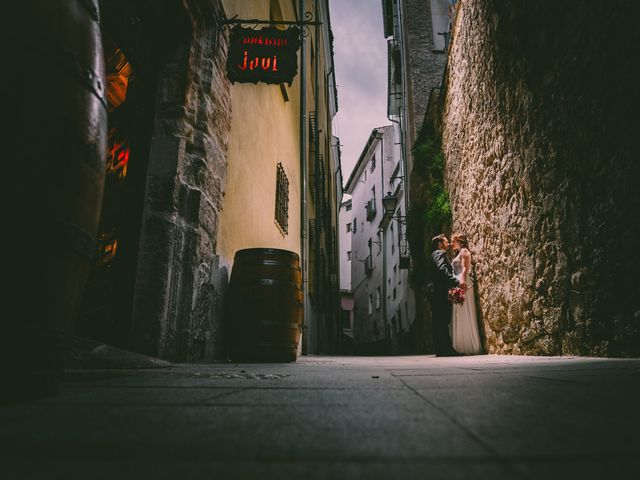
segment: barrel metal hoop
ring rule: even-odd
[[[282,268],[286,268],[294,270],[302,270],[299,266],[287,264],[277,260],[264,259],[257,263],[257,265],[271,266],[277,266]]]
[[[262,278],[258,279],[254,279],[246,281],[237,281],[232,284],[239,285],[257,285],[255,284],[266,286],[283,286],[288,287],[290,286],[296,289],[301,289],[301,285],[297,283],[293,282],[284,282],[279,280],[266,278]]]
[[[19,30],[17,26],[18,22],[6,16],[0,15],[0,36],[15,37],[16,40],[20,38],[24,40],[28,47],[41,56],[50,60],[59,67],[78,79],[100,102],[106,111],[108,108],[105,96],[105,86],[102,79],[87,65],[83,64],[74,52],[50,38],[46,38],[32,31]]]
[[[100,24],[100,17],[98,5],[96,0],[78,0],[81,5],[86,9],[91,17],[96,23]]]

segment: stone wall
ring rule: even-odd
[[[422,0],[402,0],[404,30],[406,77],[407,89],[405,100],[407,104],[406,147],[407,162],[406,167],[411,173],[405,181],[409,188],[409,205],[421,204],[421,177],[414,174],[415,160],[411,150],[417,139],[426,113],[432,89],[439,86],[442,81],[446,58],[445,53],[435,51],[431,7],[431,2]],[[418,353],[432,353],[430,329],[430,315],[422,283],[414,281],[413,286],[415,298],[415,320],[412,326],[412,336],[415,340],[414,351]],[[414,270],[416,258],[422,260],[422,255],[412,251],[414,259]]]
[[[406,52],[408,100],[409,104],[408,112],[409,120],[409,142],[413,145],[426,111],[431,88],[440,85],[442,78],[446,57],[443,52],[435,51],[433,36],[433,30],[430,1],[422,0],[403,0],[405,34],[407,45]]]
[[[191,25],[190,34],[178,39],[164,58],[160,68],[155,122],[147,178],[145,206],[134,300],[131,346],[134,350],[176,361],[198,361],[221,356],[221,300],[227,279],[226,271],[220,270],[215,256],[218,219],[226,178],[226,155],[231,115],[230,86],[225,73],[227,38],[216,23],[223,11],[219,0],[191,0],[183,2]]]
[[[462,0],[459,4],[448,65],[443,123],[443,149],[447,160],[446,177],[452,204],[454,231],[466,232],[471,240],[479,282],[480,300],[489,348],[491,353],[595,355],[640,355],[640,289],[638,284],[640,217],[640,177],[635,130],[639,91],[631,67],[640,57],[637,24],[639,6],[637,2],[573,1]]]

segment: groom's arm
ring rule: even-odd
[[[459,282],[455,276],[454,276],[449,264],[446,260],[445,256],[445,252],[441,250],[437,250],[432,254],[432,258],[434,262],[436,269],[440,274],[444,280],[448,282],[451,287],[458,286]]]

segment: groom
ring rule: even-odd
[[[460,355],[453,349],[449,331],[452,314],[452,305],[448,298],[448,290],[453,287],[467,288],[465,283],[457,280],[453,273],[452,266],[447,256],[446,252],[449,247],[449,242],[444,233],[432,238],[431,245],[432,252],[429,264],[429,283],[428,288],[432,313],[433,332],[436,356],[455,356]]]

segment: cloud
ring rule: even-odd
[[[386,116],[387,90],[387,59],[386,40],[383,34],[381,4],[380,0],[330,0],[330,10],[332,27],[335,39],[335,59],[340,111],[336,118],[337,130],[342,146],[342,160],[343,178],[348,178],[373,128],[389,124]]]

